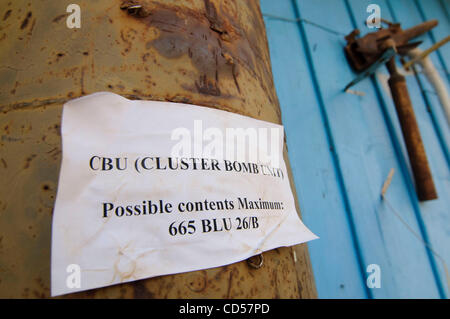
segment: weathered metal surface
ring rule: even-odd
[[[217,108],[273,122],[280,123],[280,111],[273,85],[270,63],[263,22],[257,1],[139,1],[141,12],[131,12],[125,8],[121,10],[122,1],[77,1],[81,8],[81,29],[66,28],[66,8],[72,1],[23,1],[3,1],[0,10],[0,175],[0,297],[48,297],[50,293],[50,252],[52,211],[56,193],[61,153],[60,124],[62,105],[67,100],[98,91],[111,91],[132,99],[160,100],[189,103]],[[279,298],[316,297],[306,244],[293,248],[280,248],[264,253],[264,264],[259,270],[249,266],[245,261],[217,268],[138,281],[71,295],[67,297],[192,298]]]

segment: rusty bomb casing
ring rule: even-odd
[[[60,126],[62,106],[68,100],[99,91],[110,91],[131,99],[155,100],[188,103],[220,109],[275,123],[281,123],[280,110],[273,83],[269,54],[264,25],[258,1],[241,1],[235,0],[133,1],[141,6],[141,10],[128,10],[126,2],[101,0],[97,1],[77,0],[81,8],[81,28],[68,29],[66,8],[73,1],[25,0],[1,0],[0,13],[0,132],[0,298],[45,298],[50,296],[50,270],[51,224],[61,158]],[[305,244],[289,248],[284,247],[264,253],[264,265],[256,270],[245,261],[211,269],[158,277],[62,296],[69,298],[315,298],[316,294],[307,248]]]

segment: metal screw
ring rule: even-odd
[[[262,253],[261,255],[260,253],[259,255],[253,256],[247,259],[247,263],[249,266],[253,268],[258,269],[262,267],[264,262]],[[255,262],[254,260],[255,258],[259,258],[259,262]]]

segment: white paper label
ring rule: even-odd
[[[132,101],[112,93],[101,92],[70,101],[63,108],[62,127],[63,157],[53,218],[51,284],[53,296],[85,290],[162,275],[205,269],[233,263],[274,248],[298,244],[317,238],[301,222],[296,211],[282,154],[283,144],[282,126],[215,109],[184,104],[152,101]],[[248,138],[239,141],[243,132]]]

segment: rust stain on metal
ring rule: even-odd
[[[27,24],[28,26],[29,21],[32,16],[32,12],[28,12],[27,15],[23,21],[20,27],[20,29],[22,29],[26,28]]]
[[[30,166],[30,164],[35,157],[38,155],[35,154],[34,154],[30,155],[30,156],[26,158],[25,163],[23,167],[25,169],[29,168]]]
[[[1,161],[3,165],[3,168],[6,169],[8,168],[7,163],[2,157],[1,160]]]
[[[6,11],[4,15],[3,20],[4,22],[9,17],[12,11],[11,9],[10,9]]]
[[[155,295],[147,289],[147,288],[144,282],[143,281],[139,281],[134,285],[133,286],[134,294],[134,298],[137,299],[151,299],[155,298]]]
[[[205,13],[206,17],[210,23],[210,28],[214,31],[218,32],[220,34],[228,34],[228,33],[224,27],[224,24],[221,18],[217,13],[217,12],[216,8],[212,2],[208,0],[204,0],[205,8]]]
[[[201,271],[199,272],[193,273],[188,277],[187,284],[188,288],[192,291],[198,293],[204,291],[207,285],[207,272],[205,271]]]
[[[185,55],[189,57],[192,64],[196,67],[200,74],[193,87],[200,93],[208,95],[220,96],[219,80],[223,77],[228,77],[232,78],[239,93],[240,89],[237,78],[239,74],[238,67],[235,60],[253,70],[254,66],[253,52],[247,38],[243,36],[243,31],[236,26],[236,22],[232,20],[231,16],[223,14],[224,19],[220,17],[214,4],[208,0],[204,0],[204,10],[198,11],[183,7],[178,7],[142,2],[139,13],[127,11],[132,15],[149,26],[157,28],[160,33],[159,37],[147,43],[147,48],[153,47],[163,56],[170,59],[175,59]],[[127,1],[120,7],[124,9],[138,5],[137,1]]]

